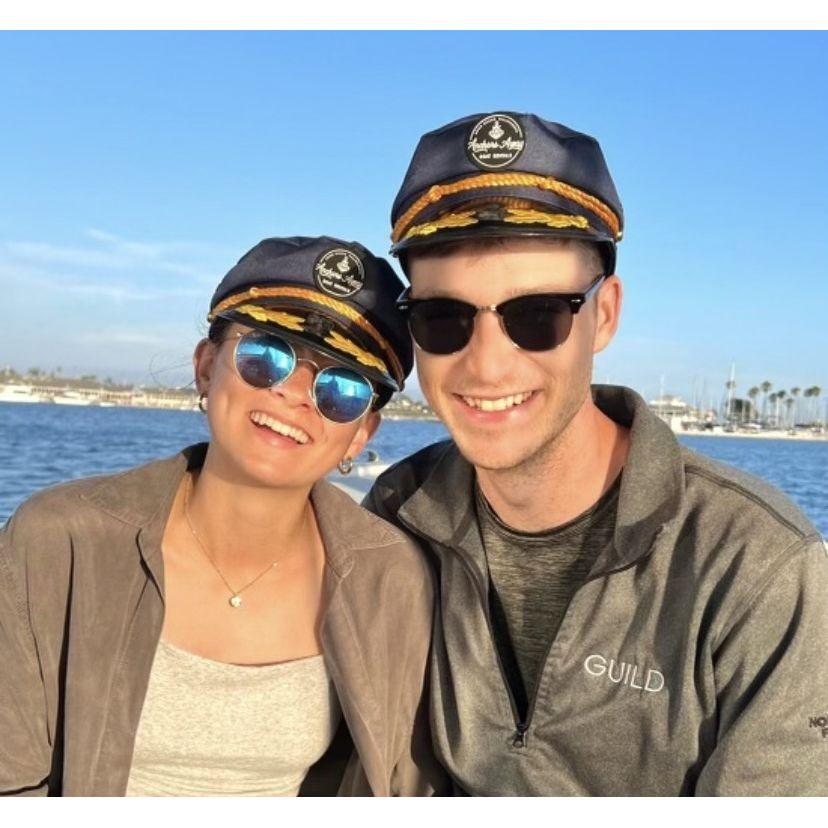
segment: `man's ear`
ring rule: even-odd
[[[199,394],[208,394],[212,374],[216,357],[218,351],[218,347],[208,339],[204,337],[196,346],[193,356],[193,364],[196,387]]]
[[[359,455],[363,450],[368,442],[375,433],[381,422],[381,415],[376,411],[372,411],[363,417],[358,429],[349,446],[347,453],[347,457],[353,459]]]
[[[622,284],[617,275],[611,275],[605,279],[596,296],[596,313],[597,319],[593,347],[593,353],[597,353],[603,350],[610,342],[614,336],[619,324],[622,302]]]

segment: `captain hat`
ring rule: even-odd
[[[420,139],[392,208],[392,253],[405,262],[405,252],[415,248],[480,237],[537,236],[569,237],[597,243],[609,275],[615,271],[616,247],[623,234],[623,209],[601,149],[596,139],[530,113],[500,112],[470,115],[427,133]]]
[[[374,255],[360,244],[327,236],[317,237],[265,238],[244,255],[220,282],[211,300],[208,321],[222,318],[276,334],[295,343],[309,345],[374,380],[379,408],[397,391],[401,391],[413,365],[412,344],[404,321],[394,304],[405,286],[386,260]]]

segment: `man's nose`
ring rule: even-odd
[[[487,309],[478,312],[475,318],[472,337],[463,354],[464,367],[472,378],[483,387],[489,386],[493,388],[508,384],[508,378],[513,369],[516,347],[502,329],[499,316],[495,311]]]

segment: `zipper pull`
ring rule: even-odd
[[[512,737],[511,746],[515,749],[522,749],[526,747],[526,736],[527,726],[524,724],[519,724]]]

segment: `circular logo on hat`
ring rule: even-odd
[[[365,273],[362,261],[353,253],[346,249],[338,248],[327,251],[319,257],[314,266],[314,279],[317,286],[320,290],[334,297],[341,298],[352,296],[364,287],[365,279]]]
[[[521,155],[525,145],[525,139],[523,129],[516,119],[504,114],[492,114],[477,122],[470,132],[466,147],[467,155],[474,164],[484,169],[497,169],[509,166]]]

